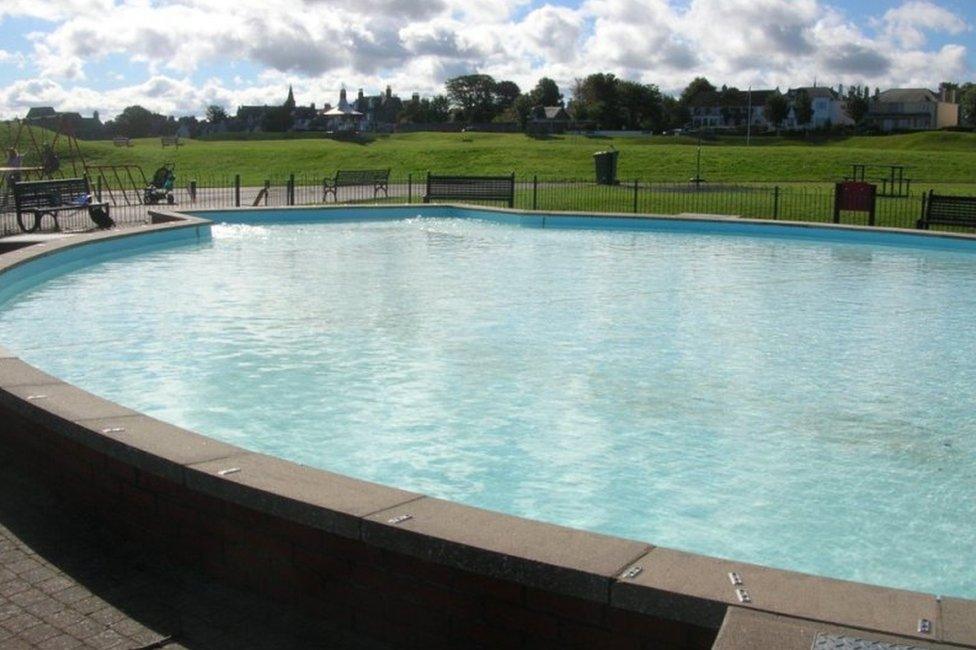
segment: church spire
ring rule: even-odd
[[[284,104],[284,107],[290,109],[290,110],[295,108],[296,104],[294,97],[293,90],[291,85],[289,85],[288,94],[287,98]]]

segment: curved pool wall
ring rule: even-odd
[[[34,469],[71,502],[139,542],[237,586],[293,601],[336,623],[398,646],[503,645],[620,645],[650,643],[650,647],[710,647],[726,614],[750,609],[773,614],[780,620],[897,636],[976,648],[976,602],[835,580],[702,556],[495,513],[314,469],[238,448],[154,419],[102,399],[40,371],[0,347],[0,443],[3,453]],[[0,256],[0,302],[48,278],[106,259],[210,237],[207,218],[244,223],[263,220],[397,219],[418,214],[419,207],[339,207],[331,209],[245,210],[232,212],[154,213],[154,226],[77,236],[31,246]],[[660,229],[962,249],[976,248],[974,237],[737,220],[532,213],[453,206],[423,206],[424,215],[441,211],[532,227],[621,228]]]

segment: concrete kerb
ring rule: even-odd
[[[630,611],[717,629],[730,605],[877,632],[976,648],[976,601],[950,599],[939,602],[933,596],[823,578],[657,548],[645,543],[604,536],[490,512],[322,471],[239,449],[148,417],[75,388],[20,361],[11,351],[0,348],[0,404],[96,451],[209,496],[381,548],[441,564]],[[151,211],[154,224],[129,230],[85,234],[20,249],[0,256],[0,276],[32,260],[96,242],[182,228],[199,228],[210,223],[207,219],[162,211]],[[744,603],[730,577],[731,572],[741,575],[750,601]],[[328,206],[330,210],[376,209],[371,206]],[[933,624],[929,633],[919,631],[923,618]],[[635,218],[631,215],[606,215],[613,218]],[[968,239],[973,236],[934,234]]]

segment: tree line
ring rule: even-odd
[[[704,77],[694,78],[677,97],[660,92],[659,86],[619,78],[611,73],[595,73],[573,81],[571,100],[566,102],[556,82],[548,77],[541,77],[533,88],[525,92],[512,80],[496,80],[488,74],[463,74],[446,80],[445,93],[423,98],[416,96],[403,102],[394,119],[401,124],[430,124],[457,122],[466,124],[515,123],[524,129],[533,116],[535,107],[564,107],[575,120],[603,130],[647,130],[656,132],[681,128],[690,123],[693,99],[701,92],[718,92],[723,117],[728,124],[746,123],[745,91],[727,86],[717,88]],[[105,124],[107,134],[142,137],[174,134],[182,124],[194,135],[202,124],[214,125],[231,119],[225,109],[215,105],[207,108],[205,122],[193,117],[176,118],[159,114],[137,105],[127,107],[114,119]],[[777,90],[766,97],[764,112],[767,122],[778,128],[787,120],[791,108],[798,124],[809,124],[813,114],[811,98],[801,89],[789,99]],[[844,97],[848,114],[855,123],[860,123],[869,110],[872,94],[868,85],[853,85],[848,88]],[[976,125],[976,83],[948,84],[955,91],[960,107],[960,124]],[[261,126],[265,131],[286,131],[292,125],[289,113],[294,106],[271,107]],[[875,88],[872,95],[876,97],[880,90]]]

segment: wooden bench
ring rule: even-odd
[[[180,140],[179,136],[161,136],[161,144],[163,148],[170,146],[179,147],[183,144]]]
[[[930,190],[924,197],[922,217],[917,223],[917,229],[928,229],[930,225],[957,226],[961,227],[976,228],[976,197],[939,195]]]
[[[13,187],[17,222],[23,232],[35,232],[40,228],[42,219],[45,215],[51,216],[56,229],[60,230],[58,217],[61,212],[87,210],[94,221],[93,208],[101,208],[107,220],[109,203],[92,203],[88,178],[63,179],[21,182],[15,183]],[[29,224],[25,222],[24,216],[33,216],[33,223]]]
[[[378,170],[337,170],[333,178],[324,178],[323,183],[323,191],[322,202],[326,202],[327,196],[331,193],[337,203],[337,191],[339,187],[360,186],[373,186],[373,199],[377,196],[379,191],[383,191],[385,196],[388,196],[388,182],[390,169],[380,169]]]
[[[438,200],[479,201],[504,201],[510,208],[514,207],[515,183],[515,177],[514,173],[508,176],[451,176],[435,175],[428,173],[424,203]]]
[[[117,147],[129,147],[133,146],[130,138],[122,136],[117,136],[113,138],[113,144]]]

